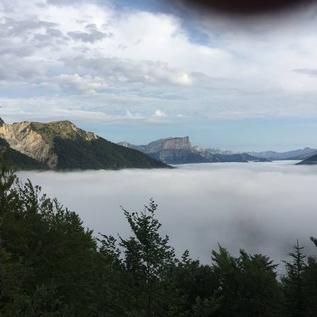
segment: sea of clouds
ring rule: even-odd
[[[61,203],[78,213],[86,226],[98,233],[128,235],[130,231],[120,206],[132,211],[139,211],[152,197],[159,205],[158,216],[163,225],[161,233],[170,235],[171,243],[179,254],[188,248],[194,258],[198,258],[205,263],[210,262],[210,253],[219,243],[235,254],[242,248],[250,252],[262,252],[270,256],[278,263],[285,259],[297,239],[306,247],[306,252],[317,256],[317,250],[309,240],[310,236],[317,236],[317,167],[294,166],[294,162],[274,162],[276,163],[205,164],[181,166],[171,170],[140,170],[63,172],[27,172],[19,173],[20,179],[30,178],[33,183],[41,185],[45,193],[58,198]]]

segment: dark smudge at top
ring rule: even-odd
[[[277,13],[286,12],[293,10],[301,9],[311,5],[317,1],[315,0],[169,0],[170,4],[185,6],[189,9],[194,10],[203,10],[204,13],[216,13],[223,14],[240,16],[261,15],[269,15]]]

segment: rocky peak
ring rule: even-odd
[[[4,120],[0,117],[0,125],[1,127],[4,123],[5,124]]]
[[[9,143],[10,147],[40,162],[45,164],[51,168],[55,168],[58,162],[58,159],[54,151],[54,138],[69,139],[81,139],[87,141],[91,141],[99,138],[93,133],[84,131],[75,126],[76,125],[69,121],[57,121],[48,123],[32,122],[27,122],[27,121],[10,124],[4,124],[1,119],[2,125],[0,122],[0,138],[4,139]]]
[[[147,152],[155,153],[164,150],[191,150],[192,146],[191,144],[188,136],[184,137],[179,137],[163,139],[156,141],[153,142],[147,145]]]

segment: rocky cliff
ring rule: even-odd
[[[34,169],[38,170],[40,169],[44,169],[44,165],[37,161],[11,148],[9,144],[4,139],[0,138],[0,167],[2,168],[4,167],[16,169],[23,169],[27,170]]]
[[[172,138],[162,139],[149,143],[146,147],[145,151],[148,153],[155,153],[161,151],[165,151],[169,150],[176,151],[181,150],[186,151],[190,151],[192,150],[192,146],[189,140],[188,136],[184,137],[178,137]]]
[[[148,155],[157,160],[159,160],[168,164],[180,164],[197,163],[208,162],[191,144],[188,136],[184,137],[178,137],[162,139],[154,141],[146,145],[133,145],[129,143],[125,142],[118,143],[124,146],[138,150]]]
[[[6,140],[9,144],[11,148],[36,160],[45,164],[50,168],[55,168],[57,165],[57,157],[53,150],[53,146],[45,140],[43,136],[32,127],[32,123],[28,122],[20,122],[22,123],[6,124],[2,124],[0,127],[0,137]]]

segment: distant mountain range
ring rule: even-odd
[[[304,160],[316,154],[317,154],[317,149],[307,147],[303,149],[293,150],[294,151],[280,152],[269,151],[263,152],[249,152],[249,154],[256,157],[263,158],[273,161],[278,160]]]
[[[167,164],[180,164],[222,162],[250,162],[248,161],[263,162],[268,161],[268,159],[255,157],[247,153],[233,153],[226,151],[225,152],[213,149],[205,149],[194,146],[191,143],[188,136],[186,137],[177,137],[157,140],[145,145],[134,145],[127,142],[120,142],[119,144],[126,147],[138,150],[150,156]]]
[[[133,168],[163,168],[168,167],[165,163],[161,162],[133,149],[126,148],[108,141],[90,132],[85,131],[76,127],[71,121],[60,121],[47,123],[31,122],[22,122],[10,124],[5,123],[0,118],[0,166],[7,166],[18,169],[52,169],[56,170],[91,169],[110,169]]]
[[[229,151],[225,151],[212,148],[207,148],[207,149],[192,145],[188,136],[186,137],[173,137],[154,141],[146,145],[136,145],[126,142],[119,142],[120,145],[140,151],[150,156],[167,164],[182,164],[199,163],[234,162],[265,162],[281,160],[288,160],[303,161],[298,164],[317,164],[317,149],[310,148],[308,147],[291,151],[281,152],[272,151],[256,152],[237,153]]]
[[[46,123],[32,122],[25,121],[11,124],[6,124],[0,117],[0,166],[7,166],[17,169],[50,169],[54,170],[95,169],[147,168],[166,168],[170,164],[206,163],[227,162],[264,162],[276,160],[302,160],[301,164],[317,164],[317,149],[308,148],[286,152],[275,152],[271,151],[263,152],[238,153],[198,147],[191,144],[189,137],[173,137],[154,141],[146,145],[135,145],[125,142],[115,144],[90,132],[80,129],[69,121],[59,121]]]

